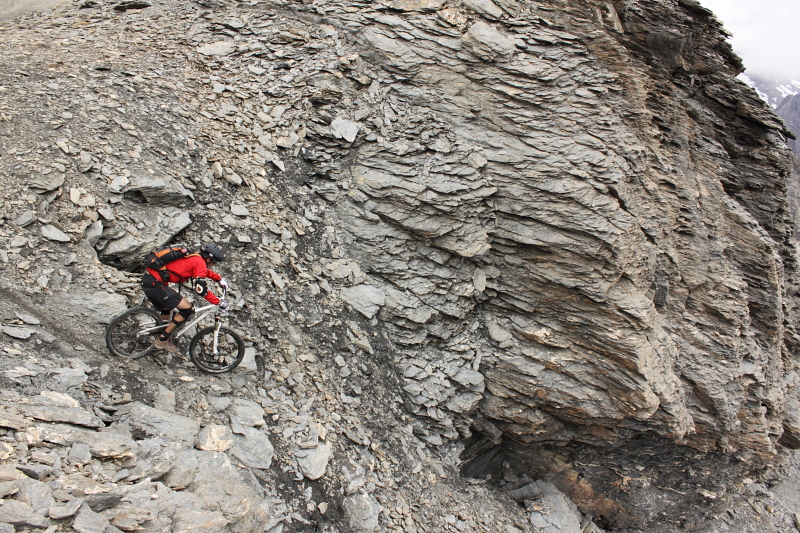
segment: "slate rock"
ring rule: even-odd
[[[44,441],[64,446],[70,446],[77,442],[88,444],[93,456],[104,458],[121,458],[133,456],[134,443],[130,437],[122,434],[109,431],[100,432],[65,424],[38,424],[34,426],[40,433]]]
[[[53,470],[51,466],[34,463],[27,463],[16,466],[17,468],[29,477],[35,480],[40,480],[49,475]]]
[[[229,523],[221,511],[204,511],[192,509],[177,509],[173,518],[171,533],[217,533],[223,530]]]
[[[352,143],[355,139],[360,129],[360,125],[358,123],[350,121],[337,117],[331,122],[330,127],[331,132],[336,138],[340,138]]]
[[[184,444],[182,442],[175,447],[163,437],[136,440],[136,465],[131,475],[143,478],[159,479],[173,468],[176,460],[176,447]]]
[[[20,320],[27,325],[39,325],[41,324],[40,320],[35,317],[28,314],[22,313],[16,313],[16,317]]]
[[[493,19],[500,19],[505,12],[491,0],[464,0],[464,4],[478,13]]]
[[[211,424],[204,427],[199,432],[194,446],[198,449],[208,451],[217,451],[222,452],[227,450],[234,443],[233,434],[228,426]]]
[[[79,510],[71,527],[79,533],[104,533],[106,528],[111,525],[109,521],[104,515],[94,512],[85,502]]]
[[[228,452],[248,466],[259,469],[269,469],[274,453],[274,449],[267,435],[261,431],[252,427],[242,427],[243,434],[233,434],[234,444]]]
[[[298,450],[295,454],[297,459],[300,472],[307,478],[311,480],[316,480],[324,475],[329,461],[333,456],[332,450],[330,445],[326,443],[311,449],[304,449]]]
[[[28,505],[33,509],[35,513],[42,515],[47,515],[48,511],[55,503],[51,488],[49,483],[40,481],[32,478],[23,478],[16,481],[20,492],[14,497],[19,501]],[[52,470],[49,466],[48,468],[48,475]],[[21,465],[18,468],[25,466]]]
[[[196,478],[187,488],[199,502],[193,508],[200,509],[220,509],[228,521],[236,524],[236,531],[263,531],[271,517],[268,505],[263,496],[244,481],[242,474],[247,470],[241,470],[232,464],[227,454],[219,452],[196,451],[199,468]],[[259,487],[257,480],[253,486]]]
[[[103,487],[110,490],[89,493],[84,495],[85,504],[84,507],[88,506],[93,512],[98,513],[114,508],[120,504],[127,494],[126,489],[117,487],[110,487],[107,485]]]
[[[258,371],[258,366],[255,358],[257,351],[255,347],[245,347],[245,353],[243,359],[238,368],[242,370],[254,371]]]
[[[342,504],[351,530],[355,533],[372,533],[379,530],[379,517],[382,507],[376,500],[369,495],[360,493],[344,498]]]
[[[581,523],[582,517],[575,504],[571,501],[552,484],[540,480],[534,482],[509,492],[510,496],[516,500],[526,502],[531,524],[544,533],[578,533],[582,532]]]
[[[117,528],[126,531],[136,531],[145,529],[144,525],[154,521],[154,512],[147,508],[139,508],[130,506],[115,510],[114,515],[111,519],[111,524]]]
[[[230,41],[219,41],[203,45],[198,48],[198,53],[208,56],[222,56],[230,54],[235,49],[235,44]]]
[[[175,413],[175,405],[176,397],[174,392],[168,389],[159,383],[157,388],[156,395],[153,407],[168,412]]]
[[[124,295],[113,293],[109,293],[105,291],[91,291],[77,288],[68,294],[59,294],[52,297],[54,305],[84,310],[90,313],[93,318],[100,324],[108,324],[110,320],[127,309],[127,301]]]
[[[232,416],[236,416],[238,420],[242,425],[247,426],[257,427],[265,425],[264,414],[264,410],[262,406],[254,401],[242,398],[234,398],[231,405],[228,407],[228,411]]]
[[[178,442],[185,446],[193,446],[201,425],[196,420],[173,413],[166,412],[146,405],[140,402],[133,402],[123,407],[117,414],[129,424],[131,428],[150,436],[160,436],[170,441]]]
[[[4,499],[8,496],[16,494],[19,490],[19,486],[16,479],[12,481],[4,481],[0,482],[0,499]]]
[[[82,442],[77,442],[71,446],[66,457],[69,462],[73,464],[84,465],[89,463],[92,459],[90,446]]]
[[[230,209],[232,214],[238,216],[245,217],[251,215],[248,209],[245,205],[233,203]]]
[[[22,340],[26,340],[30,338],[35,332],[35,330],[28,328],[16,326],[2,326],[0,329],[4,334],[16,339]]]
[[[50,422],[60,422],[92,428],[98,428],[106,426],[96,415],[81,408],[56,406],[21,405],[19,410],[26,416],[39,420]],[[79,382],[83,383],[83,379]]]
[[[80,498],[76,498],[67,502],[62,505],[54,505],[49,510],[49,517],[55,520],[61,520],[75,515],[83,504],[84,500]]]
[[[168,473],[164,476],[162,480],[166,485],[175,490],[182,490],[189,486],[195,479],[199,470],[198,455],[196,451],[192,449],[185,449],[178,452],[173,466]]]
[[[366,317],[371,319],[385,302],[385,294],[379,289],[373,286],[362,284],[342,289],[341,297],[356,310]]]
[[[55,242],[66,243],[71,242],[71,238],[65,233],[61,230],[54,226],[49,224],[44,224],[46,225],[41,226],[41,233],[43,237],[47,239]]]
[[[32,507],[20,501],[9,499],[3,501],[3,505],[0,505],[0,523],[5,523],[25,527],[45,528],[50,524],[50,520],[46,517],[34,511]]]
[[[125,193],[137,193],[142,195],[146,199],[149,204],[158,205],[180,205],[187,201],[193,199],[192,193],[188,190],[177,180],[173,178],[155,178],[144,176],[138,176],[132,178],[123,191]]]
[[[33,223],[36,219],[36,212],[31,210],[30,211],[26,211],[21,215],[14,220],[14,224],[22,228],[26,227]]]
[[[29,180],[28,184],[31,188],[39,190],[36,192],[44,193],[52,191],[62,186],[65,179],[64,175],[51,172],[46,175],[37,175]]]

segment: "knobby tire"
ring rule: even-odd
[[[143,329],[162,325],[163,323],[159,313],[146,307],[133,307],[111,320],[106,329],[105,339],[107,347],[114,356],[137,359],[152,354],[154,334],[139,337],[135,335]]]
[[[191,340],[189,348],[189,354],[193,364],[203,372],[211,374],[220,374],[232,371],[240,364],[243,359],[245,351],[244,341],[238,334],[228,327],[220,327],[219,334],[219,344],[218,349],[219,353],[216,357],[212,352],[215,327],[210,326],[198,331]]]

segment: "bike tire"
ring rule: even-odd
[[[137,359],[147,356],[153,352],[153,346],[154,334],[138,337],[137,333],[143,329],[162,325],[163,323],[159,313],[146,307],[134,307],[112,319],[106,329],[105,339],[107,347],[113,355],[126,358]]]
[[[245,348],[243,339],[231,329],[226,327],[219,327],[219,354],[215,356],[212,352],[215,327],[209,326],[198,331],[191,339],[189,349],[190,358],[194,365],[203,372],[211,374],[220,374],[232,371],[240,364],[244,357]]]

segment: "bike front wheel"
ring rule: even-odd
[[[114,356],[136,359],[149,355],[153,350],[153,336],[161,330],[159,329],[145,333],[141,331],[161,326],[163,322],[159,314],[151,309],[143,307],[133,307],[111,320],[106,329],[105,341],[109,350]]]
[[[194,365],[202,371],[211,374],[219,374],[232,371],[240,364],[244,356],[245,348],[243,339],[234,331],[226,327],[219,327],[217,339],[217,353],[213,353],[214,341],[217,331],[214,325],[200,330],[191,340],[189,350],[190,357]]]

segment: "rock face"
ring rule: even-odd
[[[383,78],[355,96],[354,106],[327,113],[365,121],[375,128],[340,167],[326,171],[347,192],[334,202],[362,268],[387,298],[380,315],[400,351],[410,407],[448,439],[469,433],[470,421],[479,416],[505,437],[522,442],[583,442],[604,446],[648,432],[703,450],[722,449],[743,459],[771,460],[781,434],[795,430],[784,423],[786,399],[795,396],[793,307],[796,255],[785,207],[785,182],[790,169],[783,127],[751,90],[733,78],[740,64],[720,39],[718,23],[695,2],[664,2],[634,7],[581,3],[496,4],[492,9],[429,12],[365,10],[345,21],[329,18],[343,32],[356,32],[363,55],[384,68]],[[310,141],[327,142],[324,127],[311,127]],[[457,378],[466,369],[480,374],[463,381]]]
[[[752,91],[733,78],[741,66],[719,37],[719,24],[697,3],[663,1],[644,5],[547,2],[424,12],[415,9],[365,10],[345,19],[326,18],[343,33],[358,34],[359,54],[383,68],[382,77],[354,96],[354,105],[326,111],[327,115],[365,121],[368,126],[350,149],[353,155],[335,167],[320,157],[323,149],[309,149],[307,158],[346,192],[333,201],[362,269],[387,298],[379,315],[398,347],[409,407],[432,421],[428,441],[467,435],[476,418],[486,435],[527,443],[585,443],[608,447],[650,433],[702,451],[722,450],[744,461],[771,463],[779,443],[796,441],[796,425],[788,423],[787,400],[796,397],[794,320],[796,252],[784,197],[790,168],[784,128]],[[332,147],[336,143],[322,125],[310,127],[309,140]],[[466,368],[479,374],[458,380]]]
[[[246,333],[252,386],[180,378],[182,385],[248,393],[252,398],[208,397],[208,410],[228,416],[220,433],[173,408],[157,409],[137,396],[113,411],[118,432],[96,432],[91,415],[78,423],[68,409],[25,412],[43,441],[101,461],[130,462],[128,502],[109,522],[120,529],[146,521],[178,531],[222,530],[242,518],[214,508],[214,472],[233,472],[232,459],[256,476],[280,469],[279,479],[336,481],[350,528],[367,531],[414,522],[399,489],[409,471],[425,480],[448,476],[425,448],[452,458],[456,440],[468,440],[469,475],[482,476],[507,464],[536,473],[609,526],[639,526],[669,507],[642,504],[641,494],[700,505],[710,490],[680,489],[692,475],[723,485],[780,461],[780,446],[800,446],[800,420],[797,416],[796,251],[785,199],[790,163],[784,127],[750,89],[733,78],[743,67],[725,42],[719,23],[694,0],[640,2],[473,0],[463,1],[301,2],[277,1],[237,5],[176,2],[119,10],[88,1],[83,9],[67,6],[49,30],[94,70],[78,79],[49,57],[22,69],[16,63],[31,56],[25,32],[4,31],[0,117],[6,158],[0,160],[5,206],[0,254],[4,284],[64,308],[72,295],[89,295],[78,311],[94,326],[93,302],[142,301],[134,271],[149,250],[177,238],[188,243],[219,241],[229,253],[238,324]],[[3,322],[8,354],[23,355],[22,342],[38,343],[43,332],[19,317]],[[158,501],[139,505],[167,489],[151,477],[206,501],[174,507],[167,525]],[[50,513],[96,527],[98,507],[67,501]],[[90,384],[80,366],[52,374],[56,390],[82,390]],[[21,387],[46,370],[32,362],[3,368],[3,378]],[[446,524],[477,530],[481,512],[462,509]],[[311,489],[299,509],[316,520],[326,513]],[[14,111],[29,103],[51,114],[34,123]],[[263,529],[279,528],[255,506],[249,519]],[[547,490],[555,505],[579,519],[564,497]],[[404,495],[437,493],[421,481]],[[636,473],[669,457],[670,469]],[[32,515],[18,504],[21,523]],[[392,410],[401,402],[414,416]],[[681,458],[698,455],[690,469]]]

